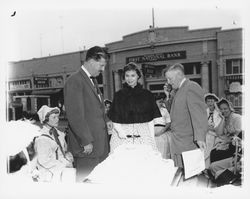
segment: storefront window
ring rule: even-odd
[[[154,90],[158,90],[162,91],[163,89],[164,83],[160,84],[153,84],[149,85],[149,90],[152,90],[150,91]]]
[[[226,60],[226,75],[235,74],[242,74],[242,59],[230,59]]]
[[[194,62],[190,63],[185,63],[181,64],[184,66],[184,71],[186,75],[199,74],[201,73],[201,63],[199,62]]]

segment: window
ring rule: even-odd
[[[226,60],[226,75],[235,74],[242,74],[242,59],[230,59]]]
[[[155,90],[163,90],[163,88],[164,84],[152,84],[150,85],[149,86],[149,90],[152,90],[150,91]]]
[[[184,71],[186,75],[199,74],[201,73],[201,63],[199,62],[195,62],[191,63],[185,63],[181,64],[184,66]]]
[[[201,78],[191,78],[189,79],[199,84],[200,86],[201,84]]]

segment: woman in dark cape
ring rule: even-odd
[[[123,70],[124,74],[125,83],[122,89],[116,92],[108,115],[112,121],[114,125],[114,131],[111,138],[110,143],[110,148],[111,154],[115,148],[123,144],[144,144],[151,145],[154,150],[156,150],[156,147],[154,137],[154,128],[153,119],[162,116],[156,104],[153,94],[148,90],[142,88],[141,84],[138,83],[138,81],[141,76],[141,74],[136,64],[131,62],[125,66]]]

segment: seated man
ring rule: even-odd
[[[41,130],[41,134],[35,141],[35,149],[37,156],[37,168],[39,172],[38,181],[60,181],[65,168],[72,168],[73,158],[72,154],[69,152],[67,152],[67,145],[65,141],[65,134],[56,128],[58,126],[60,110],[56,106],[55,108],[51,108],[45,105],[40,108],[38,113],[40,121],[43,125],[43,128]]]

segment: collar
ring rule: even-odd
[[[52,127],[46,125],[43,125],[42,129],[45,133],[46,131],[46,134],[49,134],[49,132]],[[55,128],[58,132],[59,130],[55,127],[52,128]]]
[[[90,79],[91,75],[88,71],[84,66],[83,64],[81,67],[81,68],[87,75]]]
[[[42,134],[45,134],[50,135],[49,132],[50,128],[45,125],[44,124],[41,130]]]
[[[180,83],[179,88],[180,88],[186,79],[187,78],[183,78],[183,79]]]
[[[124,82],[123,87],[130,90],[135,90],[143,88],[142,87],[142,85],[138,82],[136,86],[134,87],[129,86],[126,82],[125,84]]]

